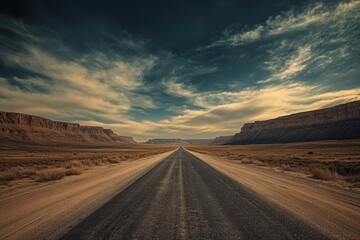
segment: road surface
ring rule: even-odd
[[[290,213],[286,210],[268,201],[250,189],[241,185],[208,165],[182,148],[179,149],[130,186],[121,192],[89,216],[63,236],[63,239],[195,239],[328,239],[324,235]]]

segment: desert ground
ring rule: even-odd
[[[360,232],[360,191],[356,188],[349,188],[347,184],[330,181],[318,180],[311,175],[292,171],[287,171],[261,164],[259,165],[246,163],[242,164],[238,161],[230,160],[227,158],[190,151],[194,155],[218,171],[231,178],[240,184],[254,191],[277,205],[288,210],[301,219],[318,229],[332,239],[358,239]]]
[[[308,177],[334,182],[350,188],[360,188],[360,140],[343,140],[341,141],[327,141],[305,142],[281,144],[265,144],[243,145],[194,146],[188,145],[187,149],[197,152],[225,158],[236,164],[249,164],[264,167],[274,168],[280,170],[301,173]]]
[[[146,238],[171,239],[250,239],[267,237],[273,239],[357,239],[360,234],[360,197],[359,184],[360,140],[279,144],[229,146],[189,145],[181,147],[177,145],[133,145],[53,146],[18,144],[2,144],[0,160],[2,183],[0,187],[0,239],[96,239],[104,237],[120,239]],[[69,170],[80,171],[75,174],[67,174]]]
[[[31,144],[15,142],[6,142],[0,144],[0,185],[9,185],[16,184],[16,180],[44,182],[54,180],[58,180],[67,176],[82,174],[85,171],[100,166],[119,164],[129,161],[133,161],[144,157],[169,151],[175,149],[177,146],[167,145],[124,144],[118,145],[53,145],[53,146],[37,144]]]
[[[81,175],[72,176],[61,179],[51,179],[38,181],[36,177],[14,179],[6,184],[0,185],[0,233],[1,239],[57,239],[77,223],[139,178],[167,156],[173,152],[174,147],[166,147],[138,146],[127,147],[120,149],[113,147],[101,147],[93,149],[88,147],[75,148],[67,146],[62,153],[50,151],[48,147],[41,146],[38,153],[32,156],[39,156],[41,152],[53,157],[47,164],[47,169],[59,169],[58,162],[61,166],[70,161],[67,157],[73,156],[75,152],[82,156],[84,161],[91,161],[102,160],[104,155],[113,159],[133,155],[125,161],[113,163],[92,164],[81,166],[85,168]],[[16,158],[18,160],[14,168],[19,168],[20,159]],[[22,163],[21,168],[27,169]],[[17,157],[22,155],[17,151]],[[142,153],[141,159],[137,156]],[[41,160],[46,162],[46,157]],[[27,157],[27,151],[23,151]],[[136,152],[142,149],[141,153]],[[164,153],[157,153],[167,151]]]

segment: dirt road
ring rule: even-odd
[[[62,239],[326,239],[327,237],[283,208],[267,200],[262,196],[211,167],[188,152],[181,148],[160,163],[150,171],[89,216],[65,235]]]

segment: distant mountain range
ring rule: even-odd
[[[40,117],[20,113],[6,112],[0,112],[0,140],[5,141],[9,140],[13,141],[28,142],[44,144],[71,144],[94,143],[136,143],[131,137],[125,136],[120,136],[116,134],[110,129],[105,129],[101,127],[87,126],[81,126],[76,123],[60,122]]]

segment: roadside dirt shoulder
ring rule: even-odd
[[[227,175],[240,183],[292,212],[318,229],[336,239],[357,239],[360,235],[360,192],[331,185],[315,180],[286,174],[270,169],[236,163],[226,159],[190,151],[188,151],[219,171]]]
[[[25,185],[20,184],[9,187],[4,186],[0,187],[0,239],[54,239],[58,238],[103,204],[143,175],[158,163],[175,151],[172,151],[133,161],[126,162],[110,167],[97,168],[82,175],[70,177],[59,181],[40,184],[36,183]]]

